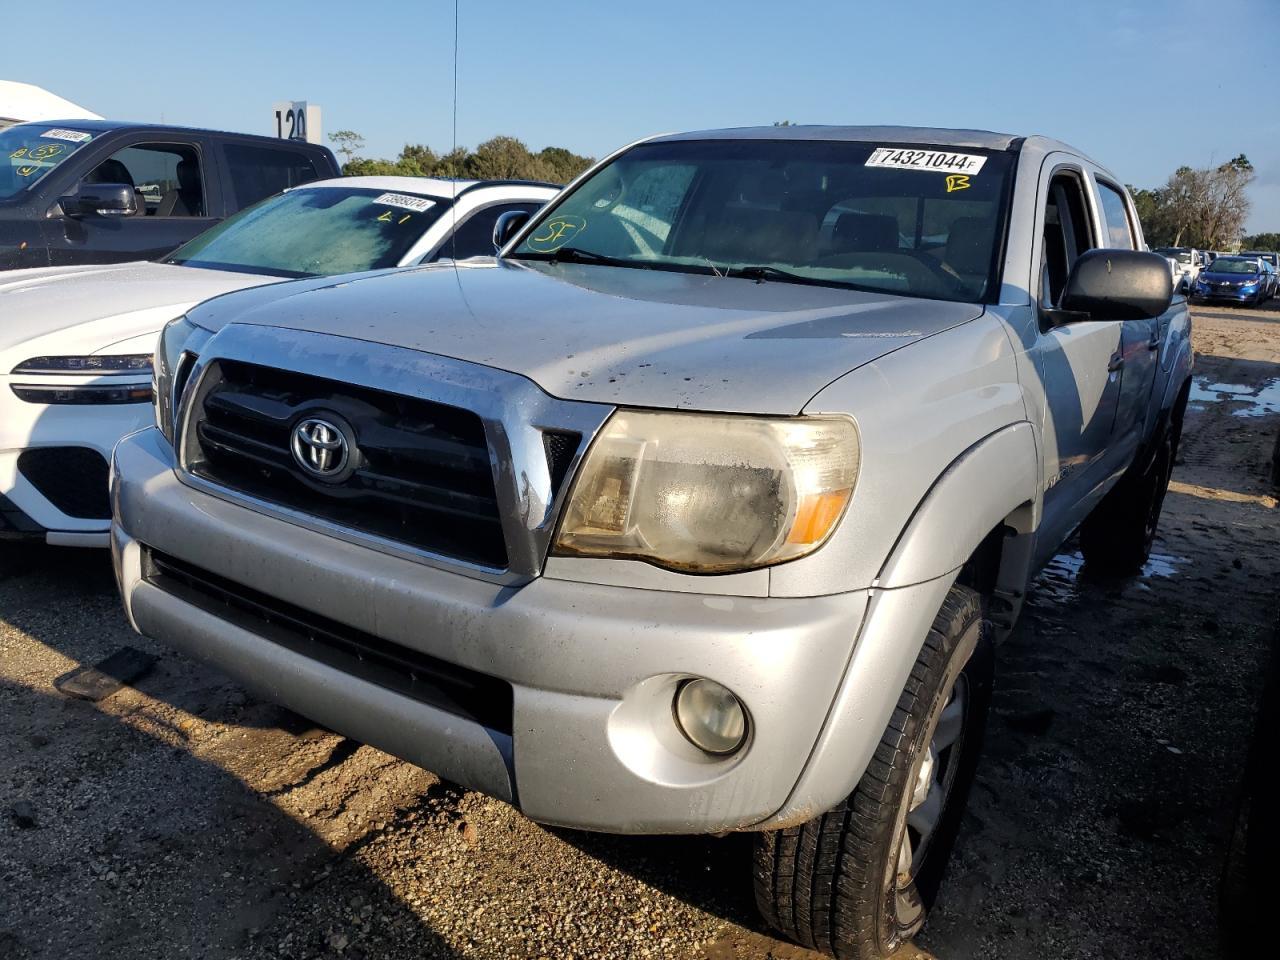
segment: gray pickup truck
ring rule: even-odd
[[[113,455],[114,560],[131,623],[326,725],[510,803],[546,824],[627,833],[757,832],[755,896],[767,920],[791,938],[843,958],[884,958],[917,932],[940,882],[978,756],[992,683],[994,642],[1011,629],[1032,576],[1077,528],[1087,566],[1111,575],[1135,572],[1148,557],[1179,438],[1193,358],[1186,302],[1172,299],[1168,263],[1149,252],[1120,179],[1058,141],[956,129],[792,127],[703,132],[644,140],[605,159],[535,215],[500,219],[496,263],[435,266],[258,287],[208,301],[166,327],[157,353],[157,426],[124,439]]]

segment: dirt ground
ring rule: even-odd
[[[667,957],[691,960],[813,956],[762,934],[749,900],[749,838],[613,838],[542,828],[508,808],[251,698],[221,676],[130,633],[119,609],[105,554],[9,547],[0,560],[0,958],[314,958]],[[1000,651],[997,689],[984,758],[945,891],[919,943],[939,958],[1211,958],[1218,955],[1215,901],[1280,575],[1280,524],[1265,472],[1271,443],[1280,427],[1280,310],[1197,309],[1197,387],[1154,558],[1143,577],[1094,583],[1069,547],[1038,580],[1019,627]],[[54,678],[128,644],[160,657],[151,673],[99,703],[70,699],[53,689]]]

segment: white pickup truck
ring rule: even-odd
[[[113,454],[113,557],[131,623],[331,727],[504,800],[541,822],[622,833],[756,832],[755,894],[764,916],[789,937],[842,958],[886,958],[918,931],[940,882],[978,758],[993,676],[993,643],[1011,628],[1033,575],[1077,528],[1087,566],[1123,576],[1147,558],[1178,445],[1193,359],[1186,302],[1172,299],[1168,263],[1150,252],[1120,179],[1059,141],[964,130],[795,127],[702,132],[641,141],[604,160],[535,215],[499,218],[497,262],[465,271],[440,266],[256,287],[210,300],[166,327],[157,355],[157,426],[124,439]]]

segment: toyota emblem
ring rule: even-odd
[[[291,448],[294,459],[304,472],[317,479],[332,480],[342,475],[346,469],[351,458],[351,444],[343,428],[329,420],[318,417],[309,417],[299,421],[292,430]]]

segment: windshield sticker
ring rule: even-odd
[[[527,247],[538,252],[553,252],[563,246],[586,228],[586,220],[580,217],[571,215],[556,215],[543,222],[526,241]]]
[[[435,206],[435,201],[420,197],[396,193],[384,193],[372,200],[374,204],[394,207],[419,212],[424,212]]]
[[[931,150],[892,148],[879,147],[873,150],[864,166],[871,167],[919,170],[931,172],[977,174],[985,164],[986,156]]]
[[[971,188],[970,175],[960,174],[947,175],[946,182],[946,192],[949,193]]]
[[[376,222],[394,223],[397,225],[403,225],[412,219],[413,214],[406,214],[396,217],[389,209],[376,218]]]
[[[64,140],[75,143],[83,143],[92,139],[92,135],[84,132],[59,128],[54,128],[45,131],[39,135],[44,138]]]

